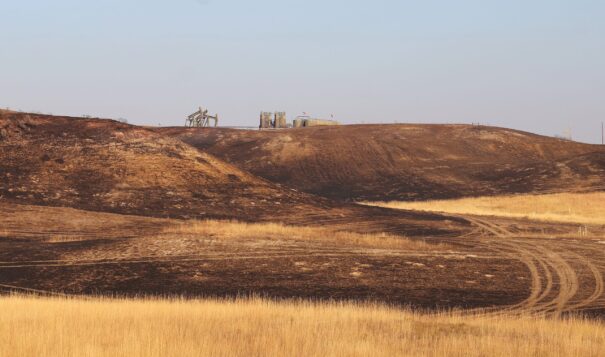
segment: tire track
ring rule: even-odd
[[[479,244],[490,250],[499,252],[513,259],[521,261],[528,269],[530,273],[531,279],[530,295],[524,300],[516,304],[509,306],[501,311],[511,312],[519,310],[527,310],[532,308],[548,294],[552,285],[552,274],[546,274],[547,284],[546,288],[542,290],[542,277],[539,271],[534,254],[527,250],[510,244],[506,241],[500,242],[479,242]],[[486,231],[496,237],[502,238],[505,234],[496,227],[494,227],[488,222],[471,217],[461,216],[460,217],[466,219],[472,224]]]
[[[571,253],[573,254],[586,265],[589,267],[594,278],[595,282],[595,288],[593,293],[587,298],[582,301],[572,305],[568,309],[574,310],[581,309],[589,306],[593,303],[597,301],[603,294],[605,290],[605,286],[603,276],[600,270],[586,258],[576,253]]]
[[[532,281],[528,298],[521,302],[500,310],[509,313],[520,313],[547,314],[558,316],[565,312],[576,311],[588,307],[599,299],[603,294],[605,289],[602,272],[587,257],[567,249],[564,254],[556,251],[536,240],[521,238],[496,223],[475,217],[460,216],[498,239],[494,241],[480,242],[483,247],[500,252],[505,255],[522,262],[528,268]],[[594,283],[594,290],[590,295],[584,298],[577,298],[580,291],[580,283],[578,277],[578,269],[572,266],[571,262],[578,263],[589,272]],[[561,249],[561,243],[552,239],[551,243],[555,243]],[[556,295],[552,296],[554,291]]]
[[[515,306],[507,312],[528,312],[540,314],[546,314],[551,313],[557,316],[563,312],[567,304],[575,295],[578,289],[578,282],[576,273],[570,265],[556,253],[545,247],[536,245],[534,242],[524,241],[520,241],[512,238],[514,235],[506,229],[491,222],[475,218],[473,223],[479,224],[497,237],[506,241],[496,241],[495,244],[504,245],[525,256],[528,256],[540,264],[544,271],[544,276],[546,279],[546,286],[539,285],[534,282],[542,280],[535,269],[529,269],[532,276],[531,296],[519,306]],[[551,300],[546,300],[555,284],[553,276],[558,277],[558,294]]]

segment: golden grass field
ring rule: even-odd
[[[566,193],[535,195],[520,195],[484,197],[414,202],[403,202],[399,201],[387,202],[369,202],[365,204],[401,209],[451,213],[496,216],[522,218],[544,221],[600,225],[605,225],[605,192],[593,192],[591,193]]]
[[[410,240],[403,236],[384,233],[363,234],[345,231],[336,231],[329,228],[302,226],[291,226],[278,223],[250,223],[234,221],[208,220],[190,220],[188,221],[174,221],[162,231],[164,235],[178,234],[179,236],[190,234],[215,237],[219,239],[254,239],[263,238],[275,240],[295,240],[343,244],[350,246],[377,248],[395,248],[413,250],[429,250],[443,247],[443,244],[433,243],[428,243],[418,240]]]
[[[129,300],[113,299],[48,298],[15,295],[0,297],[0,357],[67,356],[371,356],[602,356],[605,349],[605,325],[581,318],[549,319],[535,317],[481,316],[464,316],[454,313],[426,314],[376,305],[345,303],[279,302],[256,299],[233,301],[209,300]]]

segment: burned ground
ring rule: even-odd
[[[5,113],[0,116],[0,127],[9,128],[12,134],[0,142],[0,199],[10,202],[79,208],[89,210],[128,214],[189,219],[219,218],[249,221],[274,221],[297,224],[319,224],[357,221],[366,222],[369,229],[395,231],[410,235],[426,234],[449,235],[462,231],[469,224],[433,214],[405,212],[347,204],[300,192],[268,181],[253,175],[176,139],[164,136],[154,131],[109,120],[56,117],[18,113]]]
[[[231,239],[193,234],[161,234],[162,229],[176,223],[171,220],[81,211],[73,209],[0,204],[2,230],[0,234],[0,286],[6,290],[12,287],[75,294],[114,294],[130,296],[152,294],[156,295],[213,296],[261,295],[276,298],[299,298],[353,300],[371,300],[429,308],[440,307],[472,307],[502,305],[522,299],[528,293],[523,279],[529,279],[523,265],[503,257],[491,257],[465,246],[447,243],[428,251],[411,251],[392,249],[365,249],[345,244],[335,245],[320,239],[303,241],[288,237],[272,238],[261,236],[250,239]],[[351,223],[349,229],[364,231],[367,227]],[[512,284],[504,285],[512,273],[515,277]]]
[[[2,117],[5,128],[17,127],[27,117],[27,130],[15,130],[0,143],[0,195],[5,199],[21,202],[160,216],[227,217],[249,216],[254,218],[257,211],[270,210],[283,202],[283,206],[302,204],[315,205],[313,200],[303,195],[281,189],[270,183],[246,173],[210,155],[200,152],[177,140],[162,137],[148,130],[106,120],[83,119],[15,114]]]
[[[177,295],[191,297],[230,297],[257,295],[273,298],[305,298],[317,300],[366,300],[423,308],[480,308],[511,313],[561,314],[571,312],[581,312],[600,316],[605,300],[603,278],[605,253],[602,248],[602,239],[556,237],[574,230],[575,226],[562,224],[540,224],[530,221],[504,219],[490,220],[467,216],[463,218],[473,224],[466,234],[458,237],[425,237],[428,247],[420,249],[363,247],[344,241],[336,243],[322,239],[301,239],[294,236],[264,235],[242,238],[200,233],[175,233],[167,228],[183,221],[92,212],[63,208],[0,204],[0,290],[26,292],[132,296],[149,295]],[[351,221],[347,229],[365,231],[366,225]],[[534,237],[534,232],[540,232],[551,238]]]
[[[256,175],[298,190],[340,200],[362,201],[367,200],[421,200],[518,193],[562,192],[605,189],[605,149],[601,146],[584,144],[507,129],[482,126],[458,125],[424,125],[398,124],[394,125],[354,125],[254,132],[228,129],[162,128],[159,132],[182,140]]]
[[[526,192],[586,191],[603,189],[605,152],[602,147],[575,143],[504,129],[471,126],[387,125],[327,127],[264,132],[221,129],[143,128],[108,120],[59,117],[9,112],[0,112],[0,288],[4,291],[35,291],[39,293],[214,296],[226,297],[254,294],[277,298],[369,300],[428,308],[453,307],[499,308],[511,312],[560,314],[579,311],[600,314],[604,298],[602,238],[574,237],[579,227],[572,225],[406,211],[357,205],[345,201],[443,198]],[[353,244],[265,236],[226,240],[203,234],[163,234],[164,229],[179,220],[212,218],[257,222],[279,222],[296,226],[328,227],[332,232],[385,233],[438,245],[425,251],[360,247]],[[590,232],[605,233],[605,227],[590,227]]]

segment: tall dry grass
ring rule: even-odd
[[[403,202],[399,201],[387,202],[369,202],[365,204],[400,209],[443,212],[448,213],[483,215],[522,218],[526,218],[543,221],[560,222],[599,225],[605,225],[605,192],[594,192],[592,193],[567,193],[536,195],[523,195],[501,196],[469,198],[449,200],[441,200],[414,202]]]
[[[0,356],[20,357],[89,356],[386,356],[602,356],[605,350],[605,326],[601,323],[575,318],[563,320],[523,317],[507,317],[463,316],[452,313],[424,314],[375,305],[362,305],[346,303],[276,302],[257,299],[234,301],[207,300],[197,301],[173,300],[131,300],[44,298],[10,296],[0,298]]]
[[[176,222],[163,230],[163,234],[192,234],[206,236],[212,236],[219,239],[258,239],[289,240],[297,240],[332,243],[369,248],[392,248],[418,250],[436,249],[446,247],[442,244],[429,243],[419,240],[411,240],[403,236],[381,233],[364,234],[344,231],[336,231],[329,228],[302,226],[291,226],[278,223],[249,223],[234,221],[206,220],[199,221],[192,220],[188,221]]]

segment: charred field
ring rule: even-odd
[[[582,144],[500,128],[456,125],[376,125],[294,129],[255,132],[226,129],[145,128],[108,120],[60,117],[2,111],[0,115],[0,290],[42,294],[216,297],[258,296],[280,299],[371,301],[428,309],[460,308],[516,314],[527,313],[557,315],[579,313],[601,316],[604,312],[605,221],[589,224],[482,215],[471,212],[434,212],[361,205],[357,201],[417,201],[501,195],[583,194],[605,189],[605,150],[602,146]]]

